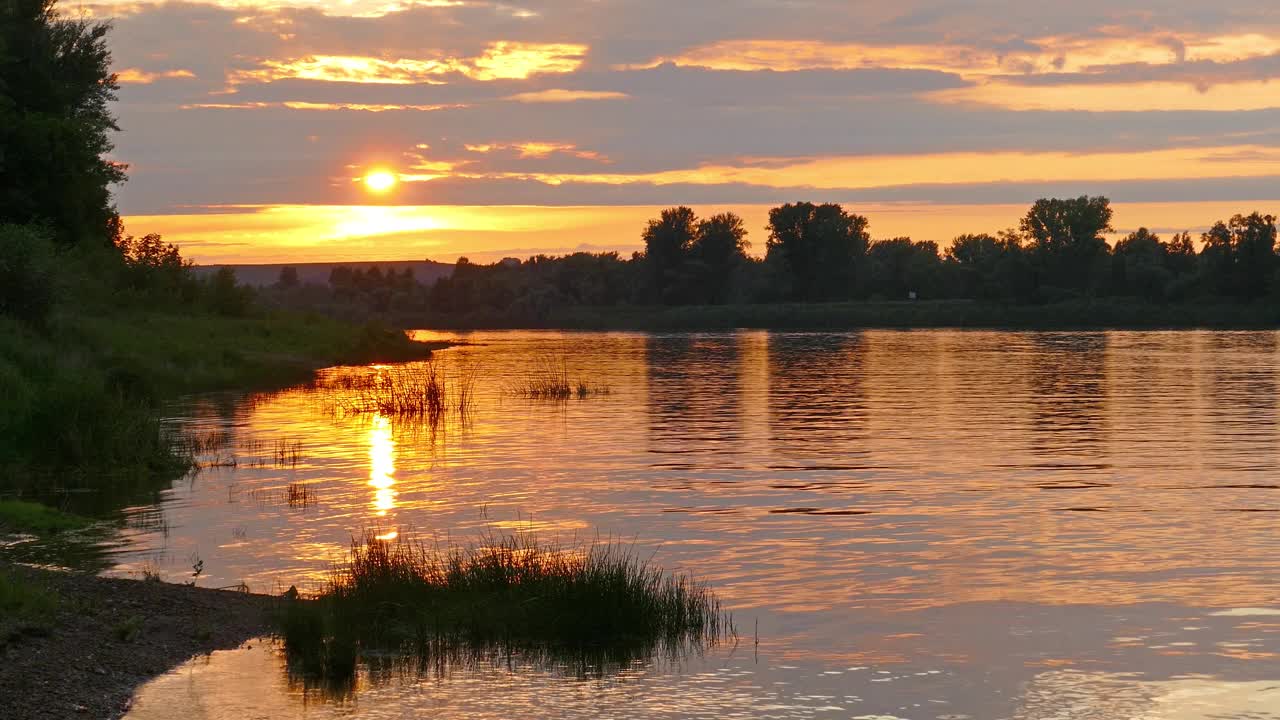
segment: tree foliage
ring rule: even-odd
[[[792,281],[788,295],[797,300],[820,301],[847,299],[854,295],[853,281],[858,263],[865,255],[869,244],[868,221],[865,217],[847,212],[838,204],[814,204],[807,201],[776,207],[770,211],[766,260],[781,264]]]
[[[47,223],[61,244],[114,242],[120,234],[120,222],[112,201],[110,187],[125,180],[124,166],[107,158],[113,146],[109,134],[118,129],[109,106],[119,86],[110,70],[110,55],[106,41],[109,24],[60,16],[54,8],[54,0],[0,0],[0,223]]]

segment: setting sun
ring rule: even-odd
[[[398,181],[396,175],[388,171],[382,170],[379,170],[370,172],[364,176],[363,181],[367,188],[372,191],[380,193],[388,191],[396,185]]]

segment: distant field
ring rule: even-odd
[[[283,268],[292,267],[297,270],[299,282],[303,284],[327,284],[332,268],[345,267],[364,270],[376,267],[384,271],[392,269],[399,273],[409,268],[419,283],[430,286],[438,279],[452,273],[454,265],[430,261],[400,261],[370,262],[357,261],[353,262],[261,264],[226,265],[234,270],[239,281],[244,284],[257,287],[267,286],[276,283]],[[200,265],[195,268],[197,274],[211,273],[225,265]]]

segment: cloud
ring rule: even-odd
[[[492,44],[479,56],[472,58],[443,57],[423,59],[403,58],[389,60],[372,57],[315,55],[289,60],[262,60],[256,69],[235,71],[227,77],[231,85],[289,79],[368,84],[441,84],[447,76],[458,74],[474,80],[523,79],[532,75],[548,73],[571,73],[581,66],[587,47],[573,44],[529,44],[500,41]]]
[[[124,84],[141,85],[150,84],[162,79],[175,79],[194,78],[195,74],[189,70],[179,69],[150,72],[136,68],[126,68],[116,72],[118,82]]]
[[[613,100],[628,99],[628,94],[614,91],[582,90],[573,90],[558,88],[518,93],[506,97],[507,100],[524,103],[553,103],[572,102],[588,100]]]

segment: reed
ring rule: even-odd
[[[583,399],[595,395],[606,395],[612,391],[608,384],[594,383],[585,379],[571,376],[569,371],[567,358],[563,356],[544,356],[533,364],[525,377],[508,388],[512,394],[532,399],[555,400]]]
[[[318,598],[287,602],[279,616],[279,630],[290,658],[305,673],[331,682],[353,674],[362,654],[396,653],[422,662],[442,658],[481,657],[514,653],[560,666],[593,667],[599,672],[662,654],[674,656],[683,651],[712,644],[733,633],[732,620],[711,590],[684,575],[670,575],[637,557],[629,547],[608,542],[570,547],[542,544],[529,534],[488,537],[475,546],[446,548],[410,539],[383,541],[369,533],[353,541],[349,563],[335,570]]]
[[[474,400],[475,373],[469,368],[460,368],[450,378],[433,358],[419,363],[378,368],[373,374],[345,375],[323,386],[330,409],[341,414],[375,414],[390,417],[425,417],[434,423],[452,411],[462,414],[468,413]]]
[[[296,467],[301,457],[301,440],[283,438],[276,441],[274,449],[274,462],[277,467]]]

